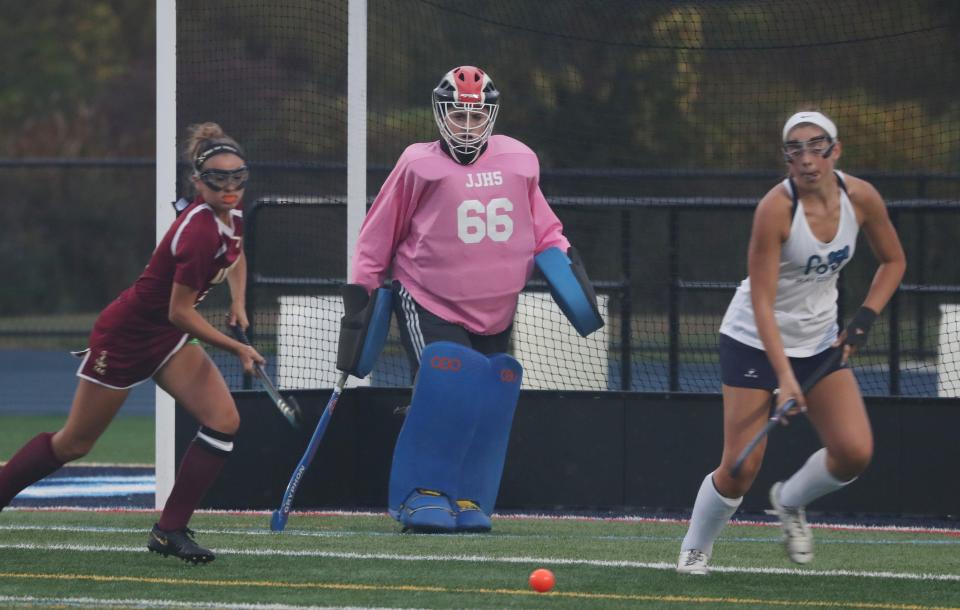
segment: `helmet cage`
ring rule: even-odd
[[[433,91],[433,111],[436,124],[453,157],[462,164],[470,164],[476,160],[492,133],[499,109],[499,94],[492,81],[482,70],[471,66],[462,66],[449,71]]]
[[[434,116],[442,137],[452,151],[472,164],[491,135],[499,108],[498,104],[484,103],[467,103],[448,101],[436,101],[434,105]]]

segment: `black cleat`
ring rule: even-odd
[[[193,529],[185,528],[183,530],[167,531],[160,529],[158,524],[155,524],[151,532],[147,547],[151,552],[155,552],[165,556],[173,555],[189,563],[198,564],[209,563],[215,559],[215,554],[211,551],[198,545],[195,541]]]

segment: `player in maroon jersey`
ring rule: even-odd
[[[239,427],[239,413],[222,375],[204,349],[192,338],[236,354],[247,372],[265,359],[251,347],[218,331],[194,309],[213,284],[228,280],[232,299],[228,322],[246,328],[245,301],[246,266],[242,248],[243,221],[240,205],[249,174],[241,147],[214,122],[190,126],[185,156],[194,169],[192,181],[197,197],[181,212],[155,250],[143,274],[98,316],[78,371],[79,382],[65,426],[55,433],[41,433],[20,449],[0,471],[0,511],[23,489],[70,462],[87,454],[123,404],[132,387],[151,378],[201,423],[201,428],[182,459],[175,483],[161,516],[150,535],[149,550],[197,564],[212,561],[216,555],[196,543],[187,522],[233,449],[233,438]]]

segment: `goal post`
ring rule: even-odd
[[[367,149],[366,127],[367,113],[367,0],[348,0],[347,78],[347,229],[346,276],[349,280],[352,269],[352,255],[366,211]]]
[[[346,110],[347,136],[347,168],[346,277],[350,275],[350,258],[366,213],[367,193],[367,0],[349,0],[347,7],[347,106]],[[177,0],[156,0],[156,212],[156,243],[160,241],[175,217],[171,204],[176,198],[177,172]],[[155,392],[155,438],[156,508],[162,508],[173,486],[176,470],[175,441],[175,406],[173,398],[157,386]]]
[[[175,217],[171,203],[176,197],[176,171],[177,153],[176,130],[176,0],[156,0],[156,197],[155,206],[156,222],[155,238],[158,245]],[[162,508],[172,488],[175,475],[175,438],[174,429],[175,407],[173,398],[156,385],[155,394],[155,464],[156,483],[155,508]]]

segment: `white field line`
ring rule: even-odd
[[[125,463],[103,462],[74,462],[64,466],[64,468],[99,468],[122,469],[132,469],[155,468],[155,463]]]
[[[93,498],[98,497],[121,497],[131,495],[151,495],[155,493],[155,486],[154,482],[146,483],[129,482],[131,483],[99,484],[95,486],[63,484],[31,486],[21,491],[18,497],[25,499],[33,499],[75,497]]]
[[[151,483],[155,483],[155,476],[151,474],[146,475],[140,474],[134,474],[132,475],[59,476],[57,477],[49,477],[33,483],[28,489],[35,486],[52,486],[68,484],[72,484],[81,485],[89,487],[96,487],[101,484],[120,483],[139,483],[144,484]]]
[[[65,465],[61,468],[68,469],[97,468],[124,469],[135,469],[154,468],[156,464],[150,463],[124,463],[102,462],[74,462]],[[7,462],[0,460],[0,467],[5,466]]]
[[[543,566],[564,565],[665,570],[674,570],[676,566],[671,562],[645,562],[618,560],[597,560],[550,557],[507,557],[476,555],[405,555],[389,553],[359,553],[303,550],[246,549],[216,549],[217,553],[224,555],[280,557],[308,557],[351,560],[374,560],[420,562],[443,562],[456,561],[476,563],[530,564]],[[913,573],[905,572],[844,570],[816,570],[789,568],[769,568],[718,566],[711,565],[711,571],[725,573],[867,578],[921,581],[939,581],[960,582],[960,574]],[[112,552],[126,552],[145,553],[144,546],[128,546],[14,543],[10,544],[0,544],[0,549],[42,551],[71,551],[85,553]]]
[[[493,513],[494,522],[515,520],[570,521],[620,523],[652,523],[685,525],[689,523],[688,519],[665,518],[645,516],[621,516],[615,517],[564,515],[526,514],[510,513],[506,514]],[[956,528],[885,525],[868,525],[853,523],[809,523],[810,527],[827,530],[893,532],[900,533],[943,534],[951,536],[960,536],[960,525]],[[86,512],[128,514],[158,513],[156,509],[76,506],[63,506],[49,507],[5,507],[4,512]],[[290,518],[307,517],[387,517],[388,513],[384,511],[293,511]],[[220,510],[200,509],[195,514],[235,516],[271,516],[272,510]],[[766,527],[779,529],[779,524],[773,521],[766,521],[743,519],[730,520],[729,525]]]
[[[509,520],[537,520],[582,521],[589,522],[594,521],[624,523],[653,523],[685,525],[689,523],[688,519],[642,516],[597,517],[572,515],[518,514],[508,514],[504,515],[494,514],[494,519]],[[869,525],[854,523],[821,523],[809,522],[810,527],[829,530],[871,531],[886,532],[919,533],[942,534],[960,536],[960,525],[956,528],[887,525]],[[731,519],[728,525],[741,526],[751,526],[779,528],[779,524],[775,521],[744,519]]]
[[[505,534],[493,532],[480,535],[485,540],[520,539],[524,540],[541,539],[558,540],[556,539],[611,541],[680,541],[683,536],[629,535],[583,535],[561,536],[546,534]],[[0,524],[0,531],[23,532],[40,531],[78,533],[145,534],[148,529],[142,528],[101,526],[35,525]],[[960,539],[956,540],[951,537],[944,539],[867,539],[863,540],[851,539],[817,539],[818,544],[938,546],[960,545]],[[343,538],[394,538],[401,535],[398,531],[388,532],[341,530],[310,530],[284,529],[283,537],[300,537],[334,539]],[[276,532],[266,529],[212,528],[199,528],[200,533],[216,535],[265,536],[279,536]],[[781,537],[741,537],[729,536],[721,536],[718,540],[749,543],[762,543],[779,542]],[[414,533],[404,533],[403,536],[419,536]]]
[[[339,606],[335,607],[306,605],[243,603],[229,603],[219,602],[215,603],[194,601],[185,602],[159,599],[126,599],[79,597],[60,598],[25,596],[0,596],[0,607],[7,605],[23,605],[28,604],[32,607],[52,607],[56,608],[71,607],[87,608],[116,607],[144,609],[175,609],[184,608],[188,609],[233,610],[401,610],[393,608],[352,606],[348,607]],[[404,608],[403,610],[417,610]]]

